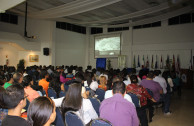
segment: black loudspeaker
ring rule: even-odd
[[[44,55],[48,56],[49,54],[49,48],[43,48],[43,55]]]

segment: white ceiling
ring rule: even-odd
[[[123,25],[135,25],[144,23],[148,23],[166,19],[170,17],[175,16],[189,12],[193,12],[193,6],[194,0],[27,0],[28,4],[28,16],[34,18],[44,19],[67,22],[79,25],[88,26],[100,26],[107,25],[111,27],[119,24]],[[9,12],[24,16],[25,12],[25,2],[24,2],[8,10]]]

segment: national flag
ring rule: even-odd
[[[180,73],[180,63],[179,56],[177,56],[177,60],[175,69],[176,71],[176,72]]]
[[[153,55],[152,56],[152,60],[151,67],[153,70],[154,66],[153,59]]]
[[[161,69],[163,69],[163,62],[162,55],[161,55],[160,68]]]
[[[158,67],[157,58],[157,54],[156,56],[155,67],[156,70]]]
[[[140,67],[139,55],[138,56],[138,66],[136,67]]]
[[[148,55],[147,57],[146,68],[149,68],[149,64]]]
[[[170,68],[170,64],[168,63],[170,63],[169,59],[169,55],[167,55],[166,66],[167,70],[168,69]]]
[[[175,58],[173,53],[173,57],[172,68],[173,72],[175,69]]]
[[[134,57],[133,67],[136,68],[136,65],[135,54]]]
[[[145,63],[144,56],[143,54],[143,61],[142,68],[146,67],[145,66]]]

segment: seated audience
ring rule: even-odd
[[[113,85],[113,97],[106,99],[101,103],[100,110],[100,117],[105,119],[109,121],[115,126],[139,126],[139,122],[136,111],[135,106],[131,103],[124,99],[125,91],[125,84],[122,82],[115,82]]]
[[[109,98],[113,96],[112,90],[107,90],[105,93],[104,99],[105,99]],[[122,81],[122,78],[118,76],[117,76],[115,77],[114,77],[112,81],[112,86],[113,84],[114,83],[118,81]],[[125,94],[124,97],[126,100],[134,104],[132,101],[131,96],[130,96],[127,94]]]
[[[13,79],[13,75],[11,73],[7,73],[9,74],[5,77],[7,78],[6,81],[7,81],[4,85],[4,87],[5,89],[10,86],[12,85],[14,80]]]
[[[39,83],[40,87],[41,85],[45,91],[47,96],[48,96],[48,92],[49,82],[47,80],[49,77],[49,75],[47,71],[46,70],[42,70],[40,74],[41,81],[40,79]]]
[[[70,80],[75,79],[75,78],[72,72],[73,70],[72,66],[71,68],[70,66],[68,69],[68,72],[66,76],[66,79]]]
[[[28,97],[27,98],[29,102],[31,102],[36,98],[40,96],[39,93],[31,88],[31,85],[33,85],[32,77],[30,75],[26,75],[23,79],[22,85],[24,88],[24,90],[27,96],[28,94]]]
[[[152,71],[150,71],[147,76],[147,78],[142,80],[140,84],[142,86],[145,88],[149,89],[153,94],[153,98],[158,102],[160,101],[160,94],[163,94],[163,90],[159,83],[154,81],[153,80],[154,76],[154,72]],[[151,122],[154,115],[153,116],[154,110],[153,105],[149,105],[149,120],[150,118],[149,122]]]
[[[1,104],[2,102],[7,109],[8,107],[8,115],[3,119],[2,124],[1,126],[30,126],[30,124],[24,119],[20,117],[21,115],[21,111],[26,105],[26,98],[29,97],[25,94],[24,89],[21,85],[17,84],[13,84],[6,89],[4,94],[3,95],[3,101],[0,101]]]
[[[31,102],[31,103],[28,109],[27,114],[27,118],[29,122],[31,125],[32,126],[50,126],[52,122],[54,122],[56,117],[56,113],[55,109],[56,109],[54,102],[48,97],[39,97],[35,99]]]
[[[107,89],[107,80],[108,76],[106,75],[107,76],[103,75],[100,75],[99,80],[100,81],[98,87],[98,88],[102,89],[106,91]]]
[[[52,78],[49,84],[49,88],[50,87],[55,90],[55,91],[57,95],[58,98],[59,96],[59,94],[61,90],[64,91],[65,89],[64,88],[64,84],[60,82],[60,73],[58,72],[53,72],[52,77],[51,75]]]
[[[138,79],[136,75],[131,75],[130,77],[131,83],[132,84],[128,85],[126,89],[127,93],[131,93],[137,95],[139,97],[141,106],[140,108],[136,108],[138,116],[140,120],[141,126],[148,126],[148,122],[146,112],[147,99],[149,99],[153,101],[154,102],[156,102],[152,97],[143,86],[136,84],[138,83]]]
[[[78,116],[82,119],[85,125],[89,125],[92,120],[98,118],[98,116],[92,105],[92,104],[89,99],[82,98],[82,88],[81,83],[74,83],[70,85],[65,97],[62,103],[62,114],[65,121],[65,113],[70,110],[73,111],[75,111]]]

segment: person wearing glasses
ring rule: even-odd
[[[3,119],[2,124],[1,126],[30,126],[30,124],[24,119],[20,117],[21,115],[21,111],[26,105],[26,98],[29,97],[25,94],[24,89],[21,85],[17,84],[13,84],[6,89],[2,95],[0,101],[1,104],[3,104],[3,107],[8,109],[8,115]]]

